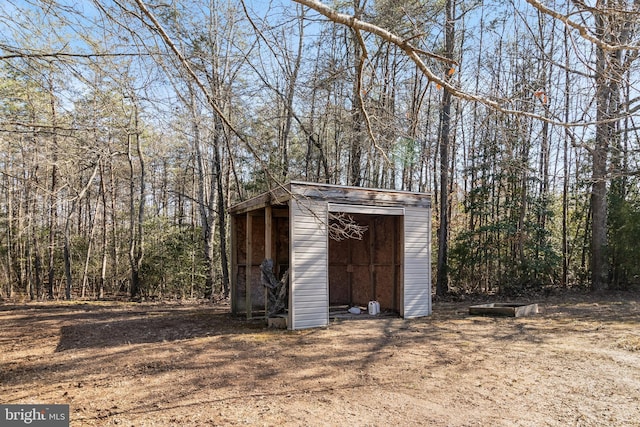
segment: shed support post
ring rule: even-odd
[[[264,259],[272,259],[272,206],[265,206],[265,240]],[[264,296],[265,318],[268,318],[268,309],[269,291],[265,286],[264,292]],[[275,267],[275,262],[273,264]]]
[[[372,226],[369,227],[370,234],[368,237],[369,243],[368,247],[369,255],[369,276],[371,300],[377,300],[376,278],[375,263],[375,250],[376,230],[376,223],[375,218],[371,223]]]
[[[246,246],[246,254],[245,293],[245,301],[246,319],[252,319],[252,301],[251,297],[252,287],[252,252],[253,248],[252,223],[252,217],[249,211],[246,214],[246,238],[245,242]]]
[[[392,257],[391,255],[392,263],[392,282],[393,286],[392,297],[392,309],[398,309],[399,313],[398,296],[398,290],[402,285],[398,283],[398,271],[399,267],[397,246],[398,242],[398,237],[400,230],[398,218],[394,218],[393,222],[392,245]]]
[[[235,215],[230,215],[231,243],[231,289],[231,310],[233,315],[237,314],[238,303],[237,298],[237,274],[238,265],[237,254],[238,249],[237,246],[237,223]]]

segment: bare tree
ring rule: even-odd
[[[565,24],[569,29],[575,32],[595,50],[595,68],[591,70],[594,82],[596,110],[595,115],[595,138],[593,146],[587,148],[592,157],[592,184],[590,208],[592,217],[591,242],[591,280],[593,289],[602,290],[608,288],[609,278],[607,184],[611,178],[608,171],[610,150],[617,135],[618,126],[621,121],[621,92],[626,73],[632,66],[640,51],[640,44],[637,36],[638,26],[637,15],[640,11],[640,1],[616,1],[598,0],[594,8],[582,3],[576,3],[574,13],[581,18],[581,22],[577,22],[568,15],[549,8],[536,0],[527,1],[542,13],[549,15]]]

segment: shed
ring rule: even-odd
[[[331,306],[366,306],[370,300],[379,301],[381,311],[394,312],[405,319],[431,315],[431,196],[426,193],[345,186],[293,181],[253,198],[231,206],[231,307],[234,314],[245,313],[247,317],[266,316],[268,305],[267,291],[261,280],[261,263],[266,259],[273,259],[273,272],[278,280],[288,271],[288,303],[285,313],[287,328],[294,330],[328,325]],[[336,226],[336,218],[341,218],[358,227],[361,232],[360,238],[330,239],[330,226],[344,227],[344,221]]]

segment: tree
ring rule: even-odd
[[[594,289],[632,284],[634,251],[626,236],[634,236],[638,198],[634,190],[638,157],[637,110],[638,1],[560,2],[551,7],[537,0],[503,2],[423,1],[356,0],[329,5],[315,0],[295,0],[288,9],[220,1],[164,3],[130,0],[93,3],[95,13],[83,13],[74,6],[57,2],[19,4],[16,24],[8,19],[9,9],[0,5],[0,18],[8,30],[0,35],[2,70],[0,218],[7,226],[0,231],[0,259],[3,293],[59,296],[60,290],[101,295],[133,291],[137,294],[224,295],[228,286],[226,204],[268,189],[289,178],[422,191],[435,189],[434,207],[438,239],[437,292],[541,289],[562,283],[568,286],[590,279]]]
[[[599,1],[594,8],[578,5],[576,12],[585,17],[584,22],[593,22],[593,29],[573,21],[569,17],[547,7],[535,0],[528,0],[538,11],[558,19],[592,45],[595,50],[595,78],[596,95],[595,140],[594,147],[590,150],[593,160],[591,201],[592,221],[592,281],[594,289],[603,289],[608,281],[607,252],[607,161],[609,149],[616,125],[620,118],[617,114],[620,102],[620,83],[623,77],[637,56],[638,46],[634,40],[635,34],[634,16],[639,6],[638,2],[613,2]],[[349,26],[357,31],[367,31],[398,45],[416,63],[427,78],[443,87],[453,95],[460,98],[482,103],[495,110],[510,114],[540,119],[546,123],[555,123],[566,127],[573,124],[550,119],[549,113],[541,115],[521,109],[508,109],[495,102],[479,96],[459,90],[443,79],[438,77],[421,59],[420,55],[434,56],[418,49],[407,40],[377,26],[360,20],[358,16],[350,16],[338,13],[322,3],[312,0],[295,0],[322,14],[334,22]],[[440,226],[440,251],[446,251],[446,245],[443,241],[445,227]],[[440,261],[447,258],[444,254],[438,257]],[[449,58],[437,58],[442,61]],[[445,190],[441,189],[441,198]]]
[[[144,224],[146,189],[146,173],[144,157],[141,144],[141,130],[139,124],[139,117],[137,99],[131,99],[131,105],[127,108],[129,115],[129,125],[127,131],[127,156],[129,167],[129,213],[130,217],[129,258],[131,273],[130,294],[131,298],[139,298],[142,286],[141,269],[144,256]],[[139,184],[136,190],[137,175],[139,178]],[[130,98],[125,95],[124,99]]]
[[[581,3],[576,4],[575,13],[582,18],[585,24],[579,23],[568,16],[546,7],[536,0],[526,0],[538,10],[559,20],[572,30],[576,31],[595,51],[595,69],[592,75],[594,80],[596,109],[595,114],[595,135],[593,147],[586,147],[592,156],[592,185],[590,206],[592,218],[591,247],[591,282],[594,290],[605,290],[609,284],[608,221],[608,184],[610,177],[608,170],[610,150],[615,141],[621,120],[621,91],[626,74],[637,58],[640,48],[637,37],[637,21],[636,16],[640,9],[640,1],[618,1],[598,0],[594,8]]]
[[[451,140],[451,117],[452,95],[446,87],[443,92],[440,114],[439,142],[440,148],[440,205],[439,214],[440,222],[438,230],[437,286],[436,293],[439,297],[448,293],[448,258],[450,213],[449,200],[450,196],[449,159]],[[447,0],[445,4],[445,27],[444,56],[453,62],[454,58],[455,23],[455,0]],[[445,81],[450,81],[455,68],[450,68],[445,71]]]

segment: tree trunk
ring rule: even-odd
[[[217,143],[214,149],[214,171],[216,180],[217,196],[217,209],[218,215],[219,237],[220,241],[219,250],[222,275],[222,287],[223,297],[226,298],[229,296],[229,283],[230,283],[228,262],[227,249],[226,207],[223,178],[220,152],[221,148]],[[216,132],[222,136],[223,126],[221,120],[216,120],[217,127]],[[219,141],[218,137],[215,141]]]
[[[591,262],[592,284],[593,290],[602,290],[606,288],[608,280],[607,251],[607,194],[606,177],[609,139],[608,126],[604,121],[608,118],[608,100],[610,96],[610,90],[607,80],[607,60],[606,53],[600,47],[596,47],[596,115],[598,124],[596,126],[595,146],[592,152],[592,181],[591,204],[592,221]],[[604,18],[599,14],[595,16],[598,35],[602,40],[604,36]]]
[[[615,131],[614,116],[617,112],[619,104],[619,80],[622,76],[620,72],[619,51],[606,51],[598,44],[596,50],[595,78],[596,90],[596,126],[595,145],[592,151],[592,186],[591,201],[592,223],[591,256],[592,289],[598,291],[606,289],[609,283],[608,241],[608,215],[607,176],[609,148]],[[603,16],[604,12],[595,13],[596,35],[600,41],[619,43],[614,34],[614,28],[609,17]],[[606,2],[598,2],[600,6],[606,6]]]
[[[200,128],[197,105],[195,96],[192,90],[190,90],[190,105],[192,117],[193,147],[195,158],[195,177],[197,192],[197,198],[201,222],[203,243],[203,253],[205,269],[205,280],[204,297],[208,299],[212,297],[215,271],[213,268],[213,247],[212,243],[213,229],[212,216],[209,206],[209,201],[210,197],[207,197],[207,186],[205,180],[206,173],[205,160],[203,154]]]
[[[451,93],[445,88],[443,91],[442,104],[440,116],[440,199],[439,213],[440,221],[438,232],[437,286],[436,293],[438,296],[442,296],[449,292],[448,275],[448,260],[449,226],[450,213],[449,204],[449,165],[451,106]],[[454,0],[447,0],[446,4],[445,25],[445,56],[450,59],[453,59],[455,30],[454,23]],[[446,78],[451,79],[451,73],[446,72]]]
[[[140,272],[144,255],[144,235],[143,228],[145,197],[145,166],[140,143],[138,124],[138,118],[137,105],[134,104],[133,119],[133,127],[128,136],[128,157],[130,172],[130,235],[129,256],[131,271],[130,296],[133,299],[140,296],[142,286]],[[136,209],[135,170],[133,162],[132,143],[131,139],[135,139],[135,148],[138,159],[140,169],[139,173],[140,181],[138,192],[138,201]]]
[[[85,261],[83,270],[81,292],[81,297],[84,298],[86,293],[88,283],[89,273],[89,269],[92,251],[95,231],[96,226],[96,220],[95,215],[90,215],[90,222],[89,227],[90,229],[88,239],[87,247],[87,251],[85,257]],[[97,200],[96,205],[96,210],[99,202]]]
[[[56,195],[57,187],[57,153],[57,138],[55,130],[52,135],[53,143],[51,178],[50,189],[49,222],[48,275],[48,300],[54,299],[55,263],[56,230],[58,218],[57,215],[57,199]],[[55,99],[53,93],[53,88],[51,83],[50,88],[50,104],[52,124],[54,128],[57,124],[57,120],[55,104]]]
[[[107,218],[107,207],[106,190],[104,169],[104,165],[101,161],[100,168],[100,194],[102,205],[102,220],[101,224],[102,248],[102,256],[100,276],[98,287],[98,298],[100,299],[104,298],[104,291],[106,283],[106,279],[108,255],[108,241]]]
[[[70,244],[70,235],[71,221],[78,207],[81,203],[84,196],[87,192],[92,184],[94,179],[97,174],[99,167],[97,163],[94,168],[93,172],[86,185],[77,195],[72,202],[71,207],[68,213],[65,221],[64,236],[64,248],[63,252],[65,277],[66,281],[65,292],[65,300],[71,300],[72,280]],[[91,246],[91,242],[89,242],[89,247],[88,251],[90,251]]]
[[[357,35],[354,30],[352,37],[354,61],[354,71],[352,91],[351,128],[350,144],[349,167],[349,174],[348,185],[361,186],[361,164],[363,144],[362,130],[363,116],[362,112],[364,107],[361,102],[362,98],[360,94],[361,88],[361,77],[363,64],[362,49]],[[354,14],[355,18],[360,18],[362,11],[360,0],[353,0]]]
[[[13,230],[14,227],[13,222],[13,196],[7,191],[7,245],[6,253],[7,271],[8,292],[7,297],[13,297],[13,265],[14,261],[13,248],[14,241]],[[5,184],[9,189],[9,183]]]
[[[304,38],[304,24],[305,8],[296,4],[296,7],[299,12],[299,27],[298,48],[296,56],[294,60],[293,68],[287,67],[289,71],[284,108],[284,115],[285,119],[281,131],[281,147],[282,153],[281,162],[282,176],[286,179],[289,174],[289,138],[293,116],[293,104],[297,81],[301,63],[303,50]]]
[[[64,234],[63,259],[64,259],[65,285],[65,300],[71,300],[72,276],[71,270],[70,249],[69,245],[70,235],[70,217],[73,213],[71,212],[65,223]]]
[[[568,236],[569,232],[569,170],[570,165],[569,158],[569,141],[570,137],[569,130],[566,130],[563,142],[563,180],[562,203],[562,286],[566,288],[568,286],[569,266],[569,240]],[[563,37],[565,60],[565,72],[564,76],[565,80],[564,115],[565,122],[569,122],[570,107],[570,70],[569,39],[568,27],[564,27]]]

